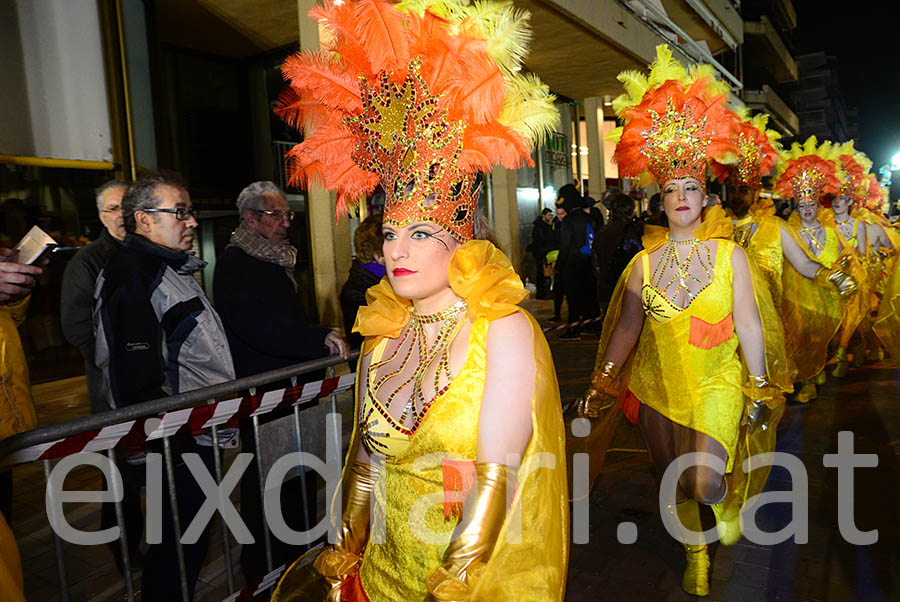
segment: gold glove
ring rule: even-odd
[[[882,261],[886,261],[898,252],[896,248],[879,247],[876,252],[880,257]]]
[[[314,564],[315,568],[328,582],[330,589],[326,599],[330,602],[340,602],[340,586],[343,579],[358,570],[359,560],[368,538],[370,513],[370,498],[378,477],[377,467],[367,463],[352,461],[347,468],[342,485],[342,504],[341,521],[337,541],[320,554]]]
[[[768,404],[774,400],[778,400],[783,394],[775,387],[770,384],[766,375],[751,375],[748,382],[743,388],[744,395],[748,398],[745,404],[741,422],[741,427],[747,427],[750,434],[758,427],[762,430],[767,430],[767,423],[771,410]]]
[[[858,283],[850,274],[845,271],[849,262],[845,259],[840,262],[838,267],[829,269],[823,266],[818,269],[814,277],[815,281],[821,284],[831,283],[838,291],[841,297],[848,297],[855,293],[858,287]]]
[[[591,385],[587,390],[584,395],[576,400],[579,416],[583,418],[597,418],[602,410],[607,408],[618,396],[616,392],[616,382],[620,369],[614,362],[606,361],[592,373]]]
[[[493,463],[479,463],[475,465],[477,480],[466,502],[462,519],[454,531],[454,538],[445,552],[443,564],[431,572],[425,581],[430,596],[425,599],[437,602],[463,602],[468,599],[489,558],[506,517],[507,505],[507,488],[514,486],[510,481],[516,472],[504,465]]]

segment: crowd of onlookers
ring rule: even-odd
[[[236,199],[241,221],[216,261],[211,302],[194,276],[207,264],[192,253],[198,220],[187,188],[176,176],[152,175],[130,184],[111,180],[96,191],[97,211],[104,228],[97,240],[80,249],[66,265],[61,291],[61,325],[64,336],[83,355],[91,412],[100,412],[196,389],[334,354],[348,359],[350,350],[344,334],[308,320],[294,273],[298,250],[288,241],[288,230],[294,217],[283,192],[272,182],[253,182]],[[25,356],[17,332],[42,266],[0,261],[0,372],[5,400],[0,404],[0,439],[37,427]],[[144,522],[141,499],[147,453],[162,451],[153,443],[123,448],[116,458],[124,489],[123,510],[131,565],[143,567],[142,599],[148,600],[180,599],[173,512],[170,504],[162,504],[162,543],[140,547]],[[380,216],[370,216],[355,231],[357,256],[340,296],[348,333],[367,289],[383,277]],[[213,473],[212,438],[208,434],[169,437],[175,460],[173,475],[181,526],[188,525],[206,497],[181,458],[187,452],[196,453]],[[249,583],[267,572],[256,458],[241,479],[241,515],[256,542],[242,547],[241,568]],[[182,546],[189,592],[193,592],[208,546],[209,526],[195,543]],[[0,591],[21,591],[21,573],[15,548],[0,550]],[[244,426],[239,429],[221,429],[218,438],[219,446],[255,449],[254,429]],[[300,487],[294,478],[284,484],[282,504],[288,516],[301,513]],[[0,473],[0,513],[8,519],[11,511],[12,482],[8,471]],[[273,536],[275,565],[295,558],[301,550],[282,545]],[[116,525],[114,504],[103,504],[101,529]],[[121,571],[125,569],[118,541],[109,546]],[[298,384],[323,377],[321,372],[302,375]],[[9,535],[6,520],[0,518],[0,540]],[[269,390],[291,385],[289,381],[268,385]],[[263,423],[281,418],[271,412]],[[163,485],[167,488],[169,475],[163,471]]]
[[[595,334],[600,330],[599,318],[605,311],[618,278],[641,247],[644,224],[666,226],[666,220],[658,193],[649,198],[647,210],[638,216],[636,210],[636,200],[617,188],[608,188],[599,203],[587,195],[582,195],[575,183],[563,185],[558,192],[555,211],[545,207],[533,224],[532,240],[528,248],[534,261],[536,298],[554,300],[553,322],[562,322],[561,309],[565,299],[568,309],[567,324],[588,321],[584,326],[570,325],[560,336],[560,340],[580,340],[582,330]]]

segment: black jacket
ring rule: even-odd
[[[218,256],[214,275],[213,290],[214,304],[223,322],[234,361],[236,374],[239,378],[326,356],[328,351],[323,342],[331,329],[308,322],[302,307],[301,298],[282,266],[254,258],[238,247],[231,244]]]
[[[546,222],[540,215],[533,222],[531,250],[536,259],[542,262],[547,252],[553,250],[558,245],[558,239],[551,224]]]
[[[345,331],[350,348],[357,349],[362,345],[363,337],[358,333],[352,333],[352,328],[355,322],[358,311],[361,306],[367,305],[365,294],[367,289],[380,281],[379,277],[374,274],[358,261],[354,261],[350,269],[348,279],[341,289],[340,296],[340,303],[344,319]]]
[[[579,252],[587,243],[587,228],[589,224],[593,228],[592,219],[582,210],[578,209],[567,214],[563,220],[560,229],[560,241],[558,261],[558,270],[562,271],[568,269],[590,267],[590,255]]]
[[[60,320],[63,334],[68,342],[78,348],[84,359],[87,384],[91,413],[106,411],[109,407],[102,392],[102,374],[94,363],[95,343],[93,322],[94,294],[97,277],[123,245],[104,228],[99,238],[77,252],[69,261],[64,271],[61,289]]]

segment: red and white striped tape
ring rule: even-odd
[[[588,319],[555,326],[549,326],[542,329],[542,332],[546,333],[575,327],[579,327],[584,325],[593,323],[598,322],[603,320],[604,316],[601,315],[597,317]]]
[[[14,452],[3,463],[7,466],[47,459],[61,458],[79,452],[97,452],[120,446],[139,444],[143,442],[173,435],[179,432],[198,434],[215,425],[237,427],[240,420],[309,402],[351,389],[355,381],[355,374],[348,374],[338,377],[265,393],[229,399],[202,406],[171,411],[158,416],[134,420],[87,431],[57,440],[33,446]]]

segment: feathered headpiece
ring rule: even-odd
[[[820,147],[815,136],[810,136],[803,145],[795,142],[789,151],[782,151],[777,168],[775,190],[783,198],[792,198],[799,202],[806,200],[820,200],[823,195],[837,195],[841,185],[838,175],[837,155],[831,142],[824,142]]]
[[[854,202],[862,203],[866,198],[868,192],[865,177],[871,167],[872,163],[865,154],[855,149],[853,140],[836,146],[835,152],[838,156],[841,169],[839,176],[841,181],[839,195],[846,196]]]
[[[337,208],[338,217],[381,184],[387,196],[384,221],[401,227],[419,221],[434,221],[462,241],[473,238],[473,220],[479,192],[474,182],[476,172],[490,170],[494,163],[512,169],[530,161],[530,146],[555,127],[559,116],[548,88],[533,75],[517,73],[530,39],[529,14],[506,3],[481,2],[469,7],[466,0],[418,0],[395,4],[386,0],[327,0],[309,13],[325,30],[327,41],[319,52],[301,52],[288,58],[281,69],[290,86],[280,96],[276,112],[292,126],[305,130],[305,139],[288,153],[290,182],[306,184],[313,180],[338,193]]]
[[[732,138],[736,123],[734,114],[726,108],[729,87],[715,78],[711,65],[692,66],[689,72],[673,56],[667,45],[659,45],[648,75],[633,71],[621,72],[617,78],[625,85],[625,92],[613,101],[613,108],[625,125],[611,132],[608,138],[618,142],[613,158],[618,163],[620,172],[624,177],[641,177],[641,184],[647,184],[650,174],[661,185],[673,178],[694,177],[705,187],[707,159],[714,158],[722,163],[731,163],[737,160],[737,149]]]
[[[863,187],[865,190],[865,198],[863,202],[864,207],[870,211],[880,213],[884,211],[884,206],[887,199],[888,192],[887,188],[881,185],[875,174],[869,173],[864,180]]]
[[[738,151],[738,161],[728,165],[712,159],[710,166],[713,176],[720,181],[727,180],[730,184],[757,189],[762,188],[762,178],[770,173],[778,160],[780,133],[767,128],[769,117],[766,113],[751,117],[747,107],[742,106],[735,111],[738,122],[735,141]]]

